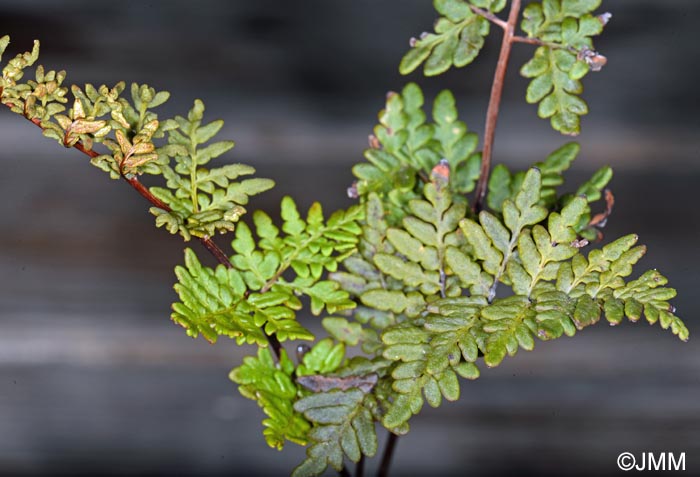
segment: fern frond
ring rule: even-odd
[[[364,205],[365,211],[365,222],[362,226],[358,246],[358,252],[343,261],[343,267],[348,271],[338,271],[331,274],[330,278],[339,283],[340,287],[353,296],[359,297],[366,291],[378,288],[386,288],[393,289],[393,280],[384,276],[374,263],[373,258],[377,253],[391,254],[395,250],[386,239],[388,227],[382,202],[377,194],[370,193]]]
[[[232,258],[232,263],[243,272],[243,276],[250,288],[264,292],[268,290],[287,290],[292,293],[310,296],[312,313],[318,314],[325,308],[331,313],[352,307],[346,292],[340,291],[334,282],[320,280],[323,271],[334,272],[342,260],[355,252],[361,229],[357,222],[363,215],[362,207],[356,206],[335,212],[325,221],[320,203],[313,204],[309,209],[306,220],[302,219],[293,200],[285,196],[281,205],[284,237],[264,212],[256,211],[254,218],[257,234],[260,238],[258,251],[248,225],[241,225],[231,246],[238,254]],[[294,270],[295,276],[293,280],[285,280],[282,276],[288,270]]]
[[[244,397],[256,401],[268,417],[263,421],[265,439],[269,446],[281,450],[286,440],[303,445],[311,444],[307,450],[307,459],[294,470],[294,475],[320,475],[329,464],[336,469],[341,469],[345,455],[356,463],[362,455],[373,456],[378,448],[372,411],[376,406],[374,398],[369,394],[377,382],[377,371],[387,364],[380,362],[375,363],[363,358],[350,359],[341,370],[345,358],[344,344],[334,344],[329,338],[321,341],[302,356],[302,361],[296,369],[283,349],[278,364],[274,361],[269,350],[261,347],[257,357],[245,357],[242,365],[230,371],[230,379],[239,385],[239,390]]]
[[[393,302],[393,297],[398,296],[400,300],[404,299],[404,294],[395,292],[404,288],[403,283],[383,273],[375,264],[373,258],[377,253],[390,254],[396,250],[386,239],[388,228],[382,203],[377,194],[371,193],[363,206],[365,210],[365,218],[358,244],[358,252],[345,259],[342,263],[344,269],[329,274],[329,278],[338,284],[340,288],[360,302],[353,312],[353,321],[337,317],[329,317],[323,320],[324,327],[334,338],[352,346],[362,343],[362,350],[374,356],[380,349],[382,344],[377,333],[401,319],[402,313],[415,314],[425,305],[422,295],[414,293],[405,305],[399,305]]]
[[[539,169],[541,177],[540,199],[538,204],[550,210],[558,210],[565,206],[576,197],[585,197],[588,205],[602,199],[603,191],[613,177],[613,170],[608,166],[604,166],[594,173],[591,178],[579,186],[574,194],[567,193],[561,194],[557,191],[564,182],[563,173],[567,170],[580,151],[580,146],[573,142],[565,145],[551,153],[544,161],[535,163],[533,167]],[[494,169],[489,180],[489,188],[487,196],[487,204],[492,211],[502,214],[503,210],[502,204],[505,199],[514,199],[522,185],[526,171],[520,171],[513,173],[503,164],[498,164]],[[591,209],[589,205],[581,215],[579,223],[575,225],[575,229],[580,237],[590,240],[595,240],[599,238],[597,229],[590,224],[591,218]]]
[[[174,167],[167,160],[161,161],[160,168],[167,182],[167,187],[152,187],[150,192],[170,207],[171,211],[155,208],[151,210],[157,217],[157,226],[164,226],[173,233],[178,232],[187,239],[192,235],[200,237],[233,231],[236,223],[244,212],[250,196],[258,194],[272,188],[274,184],[270,179],[253,178],[236,181],[241,176],[254,174],[255,168],[240,164],[233,164],[211,169],[204,167],[213,159],[229,151],[235,144],[231,141],[215,142],[205,146],[223,128],[223,121],[219,120],[202,125],[205,106],[201,100],[196,100],[186,119],[178,115],[174,120],[175,126],[167,130],[169,146],[158,149],[161,155],[174,160]]]
[[[460,394],[458,374],[471,379],[478,377],[478,370],[471,362],[459,363],[462,355],[459,351],[459,330],[446,336],[447,340],[433,340],[430,331],[409,322],[391,327],[381,335],[385,346],[383,356],[390,360],[399,362],[392,370],[391,374],[394,397],[382,419],[383,425],[388,428],[394,428],[406,423],[411,416],[418,413],[426,400],[433,407],[439,407],[443,397],[449,401],[457,400]]]
[[[498,282],[509,283],[504,274],[515,250],[521,232],[525,227],[540,223],[547,215],[547,209],[539,205],[541,184],[541,173],[536,169],[531,169],[525,176],[522,182],[520,190],[513,200],[507,199],[503,201],[503,223],[495,216],[483,210],[479,215],[479,224],[470,219],[464,219],[460,224],[466,239],[473,248],[475,256],[482,264],[484,270],[494,277],[488,296],[489,302],[494,299]]]
[[[429,181],[432,168],[442,159],[446,159],[451,171],[452,179],[450,183],[455,198],[472,190],[478,177],[480,164],[480,155],[475,152],[478,140],[474,133],[469,132],[465,124],[457,119],[457,112],[453,95],[448,91],[441,92],[434,101],[432,113],[434,124],[426,123],[426,116],[422,109],[424,102],[423,93],[415,83],[409,83],[400,94],[389,93],[385,109],[379,115],[380,124],[375,127],[372,147],[364,152],[368,162],[355,165],[352,170],[358,180],[356,185],[357,193],[363,198],[372,193],[377,193],[382,200],[389,215],[387,220],[391,225],[398,223],[405,214],[405,203],[422,195],[422,186]]]
[[[315,424],[308,436],[312,443],[307,450],[307,458],[293,471],[292,476],[296,477],[321,475],[329,465],[337,471],[342,471],[344,455],[353,462],[358,462],[363,454],[369,458],[376,454],[378,443],[371,412],[363,404],[367,394],[358,388],[346,391],[334,390],[330,392],[314,394],[303,398],[295,403],[294,408]]]
[[[576,332],[599,321],[604,314],[613,325],[626,316],[635,322],[643,313],[652,324],[657,321],[684,340],[689,333],[668,302],[676,292],[663,286],[667,281],[657,272],[647,272],[638,280],[626,282],[634,264],[644,255],[645,247],[635,246],[637,238],[632,234],[592,252],[586,257],[580,251],[585,242],[579,239],[579,226],[590,213],[587,197],[571,197],[561,210],[551,212],[542,206],[542,190],[557,184],[543,185],[542,172],[534,167],[522,176],[517,193],[502,200],[502,217],[482,210],[477,221],[467,217],[464,208],[449,213],[455,205],[434,191],[450,191],[433,183],[425,185],[425,200],[413,200],[408,204],[415,215],[405,217],[402,229],[389,227],[383,235],[394,253],[374,252],[376,269],[402,283],[403,287],[366,289],[360,296],[366,306],[393,314],[395,320],[382,329],[380,350],[384,358],[394,363],[390,369],[391,386],[382,423],[389,428],[401,427],[428,402],[432,407],[440,405],[443,398],[452,401],[459,397],[458,376],[473,380],[480,375],[475,363],[481,352],[488,367],[498,366],[506,356],[513,356],[520,349],[533,350],[536,338],[547,340]],[[549,163],[550,170],[563,169],[572,151],[563,151]],[[498,283],[511,287],[514,296],[495,298]],[[436,270],[444,271],[445,294],[438,285]],[[461,232],[450,232],[441,239],[440,231],[451,230],[458,220]]]
[[[346,211],[338,211],[325,221],[319,203],[312,205],[306,221],[301,218],[292,199],[287,197],[282,200],[283,236],[265,213],[257,210],[254,216],[255,228],[260,241],[255,240],[252,230],[245,222],[238,225],[231,246],[236,253],[231,259],[232,269],[220,265],[214,270],[201,265],[192,251],[188,249],[185,255],[185,266],[176,267],[178,283],[174,286],[181,300],[173,305],[172,319],[186,329],[189,335],[195,337],[201,334],[209,341],[215,341],[218,335],[225,335],[236,339],[238,343],[256,343],[261,346],[267,346],[267,338],[260,328],[268,335],[276,335],[280,341],[295,339],[313,340],[313,335],[296,321],[296,313],[302,306],[299,296],[304,295],[310,298],[312,314],[318,315],[324,310],[333,313],[355,307],[354,303],[335,281],[321,280],[323,270],[333,271],[344,258],[354,252],[360,231],[357,221],[362,215],[362,207],[353,207]],[[289,269],[295,272],[293,279],[283,277]]]
[[[292,476],[312,476],[321,475],[329,465],[337,471],[342,469],[345,456],[352,462],[358,462],[362,456],[373,457],[376,453],[378,445],[372,410],[376,407],[376,399],[370,394],[377,381],[377,375],[372,372],[382,367],[385,363],[374,363],[363,358],[352,360],[345,366],[344,372],[339,367],[344,355],[342,345],[333,345],[330,340],[323,340],[304,356],[304,363],[298,369],[301,373],[312,371],[323,373],[335,372],[336,377],[313,376],[316,392],[303,397],[294,404],[295,411],[303,413],[304,417],[314,425],[307,435],[312,443],[307,449],[307,458],[293,471]]]
[[[13,111],[23,115],[24,105],[20,100],[24,100],[31,93],[32,89],[30,85],[18,83],[23,78],[25,69],[31,66],[38,60],[40,48],[39,40],[35,40],[31,51],[21,53],[9,60],[2,70],[2,78],[0,82],[2,89],[2,97],[3,103],[7,104],[5,100],[15,100],[12,107]],[[10,41],[9,36],[5,35],[0,40],[0,58],[5,51]]]
[[[522,29],[532,38],[540,40],[546,44],[535,51],[533,58],[522,67],[521,73],[524,77],[532,79],[527,90],[526,98],[529,103],[539,103],[538,114],[541,118],[549,118],[553,128],[563,134],[576,135],[580,132],[580,116],[588,114],[588,106],[580,96],[583,90],[580,80],[590,71],[599,71],[606,59],[594,51],[592,37],[601,34],[607,19],[593,16],[592,12],[601,4],[600,0],[575,1],[571,0],[545,0],[529,4],[523,12]]]
[[[544,161],[536,163],[532,166],[540,170],[541,178],[540,204],[550,209],[555,207],[558,202],[557,188],[564,183],[563,173],[568,170],[580,151],[580,144],[571,141],[550,154]],[[494,168],[489,179],[489,183],[487,199],[487,204],[492,211],[502,212],[502,202],[508,198],[514,198],[520,188],[525,175],[526,171],[520,171],[512,174],[504,164],[498,164]],[[600,196],[591,199],[591,201],[599,200]]]
[[[267,293],[250,293],[240,271],[220,265],[214,270],[201,265],[196,256],[189,248],[185,250],[185,266],[176,267],[177,282],[175,289],[181,301],[173,304],[172,319],[187,330],[188,335],[196,337],[201,333],[209,342],[215,342],[219,335],[235,338],[238,343],[255,343],[261,346],[267,346],[267,338],[265,334],[275,334],[282,341],[290,339],[300,339],[313,340],[313,335],[296,321],[296,311],[302,307],[296,296],[287,290],[272,290]],[[264,334],[260,327],[266,329]]]
[[[364,408],[364,401],[371,403],[374,399],[369,395],[377,381],[377,371],[386,366],[384,362],[373,362],[359,357],[345,362],[345,349],[342,343],[334,344],[331,339],[323,339],[302,356],[301,362],[296,369],[283,349],[278,364],[274,361],[269,350],[261,347],[257,357],[245,357],[242,365],[231,371],[230,379],[239,385],[239,390],[243,396],[256,401],[268,417],[263,422],[265,429],[263,433],[269,446],[281,450],[286,440],[303,445],[312,443],[307,452],[308,458],[299,467],[296,475],[319,475],[329,463],[335,467],[342,466],[343,453],[356,462],[359,458],[359,452],[371,457],[376,451],[376,435],[370,407]]]
[[[36,68],[34,79],[21,82],[26,70],[38,60],[39,43],[35,42],[33,50],[16,56],[5,65],[0,85],[1,102],[41,127],[44,135],[67,147],[78,147],[91,157],[91,163],[109,174],[112,179],[131,178],[142,174],[163,175],[166,181],[165,187],[150,187],[151,202],[157,205],[150,210],[156,217],[156,225],[174,233],[180,233],[186,241],[193,236],[200,238],[234,230],[235,224],[246,211],[244,207],[251,196],[270,189],[274,184],[270,179],[252,178],[240,180],[240,176],[251,175],[256,171],[250,166],[236,164],[210,169],[205,167],[210,161],[231,149],[234,142],[222,141],[206,145],[221,129],[223,122],[217,120],[202,126],[204,104],[197,99],[187,118],[178,116],[174,119],[161,120],[153,110],[167,101],[170,95],[167,91],[157,91],[149,85],[131,83],[130,100],[123,96],[126,86],[123,81],[110,88],[104,85],[97,88],[88,83],[82,88],[73,85],[71,108],[66,111],[67,90],[64,86],[65,72],[45,71],[41,65]],[[9,36],[0,38],[0,47],[3,53],[9,42]],[[97,151],[92,148],[100,143],[107,151]],[[168,144],[161,144],[158,140],[168,134]]]
[[[403,218],[402,228],[391,228],[387,230],[387,240],[398,254],[376,253],[372,259],[379,270],[399,281],[403,282],[405,286],[418,289],[424,295],[441,294],[451,296],[460,291],[453,286],[453,281],[447,278],[445,270],[445,257],[448,247],[460,245],[461,235],[457,233],[459,221],[464,217],[466,210],[464,203],[453,203],[448,184],[449,176],[441,176],[433,172],[433,180],[425,186],[424,192],[426,200],[414,199],[408,203],[408,208],[412,215]],[[445,166],[439,165],[435,170]]]
[[[411,39],[411,50],[403,57],[399,69],[402,75],[409,74],[424,63],[424,75],[433,76],[443,73],[452,67],[463,67],[473,62],[483,47],[486,38],[490,31],[490,24],[488,20],[474,12],[470,6],[480,7],[493,13],[501,11],[506,4],[505,0],[473,0],[469,2],[462,0],[434,0],[434,6],[440,16],[436,22],[434,33],[423,33],[419,39]]]
[[[313,348],[304,354],[302,360],[297,369],[296,376],[302,376],[331,373],[339,367],[345,358],[345,346],[341,343],[334,344],[332,340],[327,338],[316,343]]]
[[[276,364],[269,350],[265,348],[260,348],[257,357],[249,356],[244,358],[242,365],[231,371],[229,378],[238,384],[240,393],[246,398],[256,401],[268,417],[263,422],[264,429],[263,434],[267,443],[271,447],[281,450],[286,440],[302,445],[306,445],[308,441],[308,433],[311,425],[300,412],[296,411],[293,406],[298,394],[298,388],[293,379],[295,367],[283,349],[278,364]]]

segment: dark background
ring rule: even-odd
[[[182,242],[155,227],[142,199],[122,183],[111,181],[75,150],[63,150],[22,119],[3,110],[0,117],[0,475],[116,474],[209,475],[284,475],[303,458],[303,449],[291,443],[281,454],[266,447],[261,435],[261,413],[253,402],[242,399],[226,375],[250,350],[223,339],[215,346],[190,338],[169,320],[174,265],[182,260]],[[256,165],[261,176],[275,178],[279,187],[255,200],[254,205],[274,211],[281,195],[292,194],[304,207],[319,199],[328,211],[350,204],[344,194],[388,90],[400,89],[407,80],[396,73],[410,37],[430,29],[435,15],[428,0],[86,1],[0,1],[0,33],[13,36],[5,61],[39,37],[43,44],[41,63],[49,68],[69,70],[69,83],[145,82],[174,93],[162,114],[185,114],[197,96],[206,101],[209,119],[226,118],[223,136],[238,141],[228,160]],[[625,324],[614,329],[601,324],[572,338],[541,344],[462,386],[463,399],[412,419],[412,433],[399,441],[394,475],[605,475],[619,473],[615,461],[619,452],[686,452],[687,475],[700,475],[700,354],[696,339],[684,344],[657,326]],[[615,166],[617,207],[606,231],[609,238],[636,231],[651,250],[640,266],[661,268],[680,293],[675,303],[693,333],[698,323],[698,222],[700,58],[697,38],[700,2],[689,0],[609,0],[603,6],[615,14],[597,48],[610,59],[604,71],[584,80],[591,114],[583,121],[582,154],[569,176],[574,185],[605,163]],[[494,160],[522,168],[566,142],[522,100],[527,82],[516,74],[532,48],[516,44],[498,131]],[[497,31],[474,66],[436,78],[409,77],[423,85],[430,99],[444,86],[455,90],[462,118],[480,134],[500,36]]]

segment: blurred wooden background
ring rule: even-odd
[[[284,475],[303,457],[303,449],[290,443],[282,454],[266,448],[260,432],[262,415],[253,402],[242,399],[226,375],[248,351],[224,340],[215,346],[189,338],[169,320],[174,265],[182,261],[182,242],[155,227],[142,198],[89,165],[84,157],[42,138],[32,125],[5,111],[0,113],[0,401],[0,475]],[[0,1],[0,35],[10,33],[13,41],[6,57],[42,39],[42,65],[68,70],[70,82],[114,83],[119,80],[145,82],[174,93],[163,114],[185,114],[195,96],[207,102],[209,119],[226,118],[224,135],[238,141],[228,160],[250,163],[279,186],[252,204],[274,212],[281,196],[290,193],[306,206],[319,199],[328,211],[350,204],[344,193],[387,92],[406,83],[395,71],[410,37],[430,28],[434,14],[428,0],[168,1],[129,2],[24,0],[20,2]],[[426,411],[412,421],[413,432],[399,442],[394,475],[611,475],[618,472],[615,460],[619,452],[666,451],[687,453],[687,475],[700,475],[700,351],[695,339],[684,345],[658,328],[642,323],[611,328],[601,324],[572,338],[541,344],[462,386],[462,401]],[[607,162],[614,166],[617,206],[606,232],[609,238],[636,231],[651,250],[641,266],[660,268],[680,292],[675,304],[693,332],[698,325],[698,182],[700,178],[699,51],[696,40],[700,3],[689,0],[603,2],[615,16],[597,46],[610,60],[603,72],[586,78],[586,96],[592,112],[583,122],[582,154],[570,175],[573,185]],[[532,50],[519,44],[510,70],[495,159],[521,168],[566,142],[522,100],[526,83],[516,72]],[[432,80],[413,75],[431,97],[442,87],[454,88],[462,116],[473,131],[480,132],[498,43],[498,33],[474,66]]]

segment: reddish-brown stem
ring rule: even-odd
[[[513,38],[513,42],[525,43],[534,45],[543,46],[545,45],[545,42],[537,38],[533,38],[518,36],[514,36]]]
[[[515,43],[522,43],[534,45],[539,46],[545,46],[553,48],[562,48],[562,45],[554,43],[544,41],[537,38],[532,38],[520,36],[513,36],[512,41]]]
[[[154,206],[167,211],[171,211],[170,207],[157,198],[139,181],[137,177],[131,176],[122,175],[122,176],[132,188],[133,188],[143,197]]]
[[[487,190],[491,164],[493,146],[501,101],[507,68],[510,57],[516,25],[519,15],[522,0],[512,0],[508,20],[504,31],[502,43],[492,87],[486,120],[484,138],[481,169],[479,179],[477,184],[473,209],[477,213],[482,209]]]
[[[135,176],[128,176],[122,173],[122,178],[145,199],[154,206],[168,212],[172,211],[170,207],[152,194]],[[211,237],[206,236],[197,238],[200,242],[216,259],[221,264],[228,268],[234,268],[229,259],[220,247],[213,241]],[[262,329],[278,360],[281,356],[282,346],[276,335],[269,335]],[[84,154],[92,158],[97,157],[99,153],[91,149],[86,148],[82,143],[78,142],[72,146]],[[31,122],[43,130],[40,120],[36,118],[32,119],[26,118]],[[3,103],[9,108],[13,108],[14,104]],[[2,88],[0,88],[0,97],[2,93]]]
[[[228,268],[234,268],[227,256],[209,236],[199,238],[200,243],[216,258],[218,262]]]
[[[90,149],[86,149],[83,145],[83,144],[79,142],[74,145],[74,148],[93,158],[97,157],[100,154],[95,151]]]
[[[481,16],[505,30],[507,27],[507,23],[494,14],[488,11],[482,9],[473,5],[469,5],[472,11],[478,15]]]

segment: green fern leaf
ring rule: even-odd
[[[236,223],[246,211],[243,206],[247,204],[250,196],[269,190],[275,184],[270,180],[257,178],[238,181],[239,177],[253,174],[255,169],[247,165],[233,164],[211,169],[204,168],[211,160],[224,154],[235,145],[230,141],[214,142],[204,146],[215,137],[224,124],[221,120],[202,125],[205,104],[197,99],[187,118],[177,116],[168,131],[168,146],[158,148],[160,172],[165,176],[167,188],[153,187],[149,190],[172,210],[155,209],[151,211],[157,216],[157,226],[164,226],[171,232],[177,231],[187,240],[192,236],[203,237],[234,230]],[[156,104],[164,99],[155,95],[148,105]],[[169,157],[174,160],[174,167],[170,165]]]
[[[475,379],[479,377],[479,371],[474,363],[478,356],[477,342],[473,334],[473,328],[478,325],[479,310],[487,303],[483,297],[461,297],[457,298],[440,299],[427,306],[428,315],[423,326],[406,323],[392,327],[383,333],[382,338],[385,345],[383,356],[389,360],[398,362],[393,368],[391,374],[393,381],[392,387],[395,394],[393,401],[387,405],[388,409],[381,422],[388,428],[394,428],[405,424],[412,415],[420,411],[425,401],[433,407],[440,406],[443,397],[449,401],[457,400],[460,394],[458,376],[468,379]]]
[[[489,301],[494,299],[498,282],[510,283],[504,273],[514,253],[521,232],[524,228],[538,223],[547,216],[547,209],[539,205],[541,185],[541,174],[539,170],[533,168],[525,175],[519,191],[513,200],[507,198],[503,202],[503,223],[495,216],[483,210],[479,215],[479,224],[470,219],[464,219],[460,224],[466,239],[473,249],[476,257],[481,263],[484,270],[494,277],[488,295]]]
[[[309,438],[313,443],[307,450],[307,458],[291,473],[295,477],[321,475],[329,465],[339,472],[343,467],[344,455],[354,462],[358,462],[363,454],[369,458],[376,454],[378,444],[372,414],[364,405],[366,393],[359,389],[351,389],[346,391],[336,390],[322,393],[312,394],[297,401],[294,406],[295,410],[301,413],[315,425],[308,434]]]
[[[313,339],[313,335],[294,321],[294,314],[290,307],[279,305],[296,303],[295,297],[287,294],[279,293],[266,296],[256,294],[247,299],[247,287],[240,272],[220,265],[214,270],[201,264],[191,249],[185,249],[185,266],[178,266],[175,271],[178,279],[175,289],[181,300],[174,304],[171,318],[186,329],[189,336],[196,337],[201,333],[209,342],[215,342],[219,335],[235,338],[238,343],[256,343],[262,346],[267,346],[267,339],[260,327],[267,324],[268,328],[277,332],[280,339]]]
[[[576,61],[576,56],[565,50],[541,47],[536,50],[534,58],[521,68],[521,74],[527,78],[533,78],[527,90],[526,100],[530,103],[539,103],[538,116],[544,119],[549,118],[553,128],[563,134],[575,136],[580,133],[580,116],[588,114],[588,105],[578,96],[583,92],[583,88],[579,80],[570,77]]]
[[[255,400],[268,417],[263,422],[264,429],[263,433],[267,444],[271,447],[282,450],[286,440],[302,445],[306,445],[308,441],[308,433],[311,425],[300,412],[296,411],[293,406],[297,396],[298,390],[293,378],[295,368],[283,349],[279,364],[276,364],[269,350],[260,348],[257,357],[249,356],[244,359],[242,365],[232,370],[229,376],[231,380],[238,384],[240,393],[248,399]]]
[[[2,71],[2,77],[0,85],[2,88],[2,97],[3,103],[7,104],[6,100],[11,98],[13,103],[12,110],[21,114],[25,105],[20,101],[31,92],[28,85],[17,84],[23,78],[25,69],[31,66],[38,60],[40,47],[39,41],[35,40],[31,51],[24,52],[17,55],[6,63]],[[3,53],[8,45],[10,40],[9,36],[3,36],[0,40],[0,45],[1,53]]]
[[[479,176],[480,155],[475,152],[478,141],[476,135],[468,131],[466,125],[458,120],[454,98],[450,92],[444,90],[435,99],[433,109],[434,124],[426,123],[426,117],[422,109],[424,101],[422,92],[416,84],[410,82],[400,94],[390,93],[387,100],[386,108],[380,114],[380,123],[374,130],[376,143],[364,153],[369,162],[355,165],[352,171],[358,180],[356,187],[357,193],[364,199],[371,193],[377,193],[382,200],[391,224],[397,224],[405,214],[405,205],[411,200],[421,196],[424,183],[428,181],[432,168],[442,159],[446,159],[451,171],[450,185],[455,198],[472,191]]]
[[[483,308],[481,314],[482,322],[480,331],[484,333],[476,339],[483,340],[481,346],[484,351],[484,360],[486,365],[490,367],[498,366],[506,355],[514,355],[520,347],[531,351],[534,347],[534,341],[532,335],[536,329],[534,309],[532,310],[530,301],[526,297],[518,296],[514,296],[494,301],[490,306]]]
[[[433,180],[425,186],[424,193],[427,200],[415,199],[408,203],[408,210],[414,214],[403,218],[403,229],[394,228],[388,229],[386,238],[398,255],[379,252],[373,256],[374,263],[381,272],[403,283],[408,287],[417,287],[424,295],[459,293],[454,277],[447,277],[445,271],[445,257],[448,247],[460,245],[461,239],[457,231],[459,221],[464,217],[466,210],[464,203],[452,203],[452,196],[448,183],[449,178],[445,178],[445,184],[441,183],[442,178],[433,174]]]
[[[532,59],[523,66],[520,74],[532,79],[527,90],[526,100],[530,103],[539,103],[538,114],[541,118],[549,118],[553,128],[563,134],[576,135],[580,132],[580,116],[587,114],[589,106],[579,97],[583,90],[580,80],[591,70],[598,71],[605,62],[605,58],[593,51],[592,37],[602,33],[605,21],[590,14],[600,5],[600,0],[589,0],[584,2],[546,0],[529,4],[524,10],[522,27],[529,37],[538,39],[548,44],[537,49]]]
[[[201,265],[192,251],[188,249],[185,256],[185,266],[175,268],[179,283],[174,286],[181,300],[173,305],[173,320],[187,329],[189,335],[195,337],[201,334],[210,341],[215,341],[219,334],[235,338],[239,344],[246,342],[267,346],[267,339],[260,328],[268,335],[276,335],[280,341],[295,339],[313,340],[313,335],[296,321],[296,313],[302,306],[299,295],[310,297],[312,314],[319,315],[324,309],[331,313],[353,308],[355,304],[336,282],[321,279],[323,270],[334,271],[341,260],[355,252],[360,228],[357,222],[362,215],[362,207],[353,207],[345,211],[337,211],[325,222],[319,204],[314,204],[309,211],[307,221],[302,220],[293,201],[287,197],[282,200],[283,236],[265,213],[257,210],[254,219],[258,242],[248,224],[242,223],[237,227],[231,246],[236,253],[231,259],[232,269],[220,265],[214,270]],[[289,269],[296,273],[292,279],[283,278]]]
[[[314,392],[303,397],[294,404],[294,410],[301,413],[314,425],[307,436],[312,442],[307,451],[307,458],[294,470],[293,475],[319,475],[330,465],[337,470],[342,469],[344,456],[357,463],[363,455],[370,457],[377,452],[377,439],[371,409],[376,405],[373,397],[369,394],[377,383],[377,376],[375,372],[386,365],[381,362],[373,362],[364,358],[358,358],[342,368],[340,367],[345,358],[345,346],[341,343],[335,345],[331,339],[326,339],[319,342],[303,356],[302,362],[296,370],[297,382]]]
[[[173,320],[185,327],[194,338],[200,334],[212,342],[220,334],[235,338],[239,344],[245,342],[266,346],[267,340],[260,327],[269,335],[275,334],[281,341],[293,339],[313,340],[313,335],[296,321],[296,313],[302,306],[298,296],[305,295],[311,299],[311,313],[319,315],[324,309],[331,313],[352,308],[356,305],[335,281],[321,280],[323,270],[336,270],[338,263],[354,252],[360,227],[356,224],[362,213],[361,207],[336,212],[325,222],[319,204],[312,205],[306,221],[301,219],[292,200],[286,197],[282,202],[283,236],[265,213],[257,210],[254,220],[259,242],[255,238],[249,226],[242,222],[238,227],[231,245],[236,254],[231,259],[232,269],[219,265],[215,271],[201,265],[192,251],[188,250],[185,256],[185,267],[176,268],[179,283],[174,286],[180,297],[180,302],[173,304]],[[291,280],[283,277],[288,270],[294,270],[295,275]]]
[[[5,36],[0,37],[0,62],[1,60],[3,55],[10,41],[10,37],[7,35],[3,35]]]
[[[239,254],[233,258],[233,264],[242,271],[245,279],[251,289],[263,289],[277,288],[287,290],[293,294],[302,294],[311,298],[311,312],[319,315],[324,308],[331,313],[354,307],[347,293],[341,290],[335,282],[320,280],[323,271],[336,271],[338,263],[355,252],[361,229],[357,222],[362,216],[362,207],[357,206],[344,211],[337,211],[325,222],[320,204],[313,204],[309,210],[306,221],[302,219],[292,199],[286,196],[282,201],[282,230],[287,235],[281,236],[269,217],[258,210],[254,218],[257,233],[260,238],[259,246],[261,250],[257,250],[250,229],[242,223],[231,246]],[[283,280],[282,275],[289,269],[294,270],[296,277],[292,280]]]
[[[601,200],[602,192],[614,175],[610,166],[605,166],[595,172],[590,179],[578,187],[574,194],[558,194],[558,189],[564,182],[563,174],[569,167],[578,154],[580,147],[575,143],[568,143],[550,154],[544,161],[536,163],[533,167],[539,168],[541,176],[541,184],[539,205],[543,206],[550,210],[554,210],[564,207],[575,197],[584,196],[589,204]],[[526,173],[521,171],[512,174],[504,164],[498,164],[494,168],[489,181],[489,190],[487,196],[487,204],[492,211],[503,214],[503,202],[507,199],[514,200],[522,185]],[[599,240],[598,231],[595,227],[590,225],[591,217],[590,205],[580,216],[579,223],[574,227],[578,235],[588,240]]]
[[[403,282],[383,273],[374,262],[375,255],[380,254],[390,255],[395,250],[386,238],[389,231],[382,202],[376,194],[369,194],[364,206],[365,218],[358,246],[358,252],[345,259],[342,263],[344,269],[330,274],[329,278],[337,283],[345,291],[356,299],[360,304],[353,312],[354,321],[333,318],[324,320],[324,327],[337,339],[352,345],[362,342],[362,350],[374,356],[381,348],[381,341],[377,333],[397,321],[402,316],[417,316],[424,307],[424,297],[418,292],[404,292]]]
[[[303,376],[311,374],[325,374],[335,371],[341,364],[345,356],[345,347],[342,343],[334,344],[331,339],[325,339],[316,343],[310,351],[304,354],[302,361],[298,367],[296,372],[297,376]]]
[[[467,212],[463,203],[453,203],[449,183],[449,174],[445,174],[441,163],[431,172],[432,181],[424,186],[424,198],[410,201],[407,208],[413,215],[405,216],[402,229],[388,228],[386,238],[398,255],[375,253],[374,261],[380,271],[404,284],[402,289],[392,290],[370,289],[360,297],[366,305],[404,315],[408,318],[384,328],[381,337],[384,346],[382,357],[397,363],[391,373],[393,381],[392,388],[395,395],[381,421],[387,428],[396,428],[405,424],[412,415],[420,411],[425,401],[437,408],[444,398],[451,401],[459,397],[458,376],[473,378],[479,374],[473,364],[460,364],[460,346],[470,350],[476,346],[472,338],[467,336],[469,327],[465,325],[466,333],[455,331],[433,336],[431,332],[445,326],[431,315],[423,322],[425,306],[432,310],[433,304],[461,296],[463,286],[477,287],[480,280],[480,274],[474,262],[459,250],[465,245],[458,225]]]
[[[554,208],[561,200],[569,200],[569,196],[564,195],[565,199],[560,199],[557,195],[557,188],[564,183],[563,173],[568,170],[580,151],[580,146],[576,143],[570,142],[550,154],[544,161],[536,163],[532,166],[540,170],[541,178],[540,204],[550,209]],[[511,173],[505,165],[499,164],[494,167],[489,180],[489,186],[487,198],[487,203],[490,209],[497,212],[502,212],[502,204],[505,199],[515,197],[519,190],[524,178],[524,172]],[[590,185],[590,203],[600,199],[600,191],[608,182],[597,181]],[[589,186],[582,185],[576,195],[584,194],[582,188],[588,190]],[[593,192],[596,186],[599,186],[597,197]]]
[[[328,317],[323,319],[322,324],[331,337],[340,342],[345,343],[350,346],[354,346],[358,344],[362,338],[363,334],[363,329],[360,323],[350,322],[346,318],[338,317]]]
[[[520,262],[510,262],[508,268],[514,291],[519,294],[530,297],[540,280],[551,281],[557,277],[559,263],[571,258],[579,252],[573,244],[577,237],[576,228],[582,216],[588,212],[587,200],[581,197],[577,197],[571,201],[562,209],[561,213],[552,212],[548,219],[548,229],[536,224],[531,231],[522,232],[518,239],[518,250]]]
[[[469,3],[462,0],[434,0],[434,6],[440,16],[435,25],[435,33],[424,33],[419,39],[411,39],[411,49],[402,59],[399,69],[402,75],[409,74],[424,63],[424,75],[429,76],[438,75],[446,71],[451,67],[463,67],[473,62],[483,47],[485,38],[489,34],[490,26],[489,21],[473,12]],[[505,1],[482,1],[470,2],[475,6],[496,12],[503,8]]]

